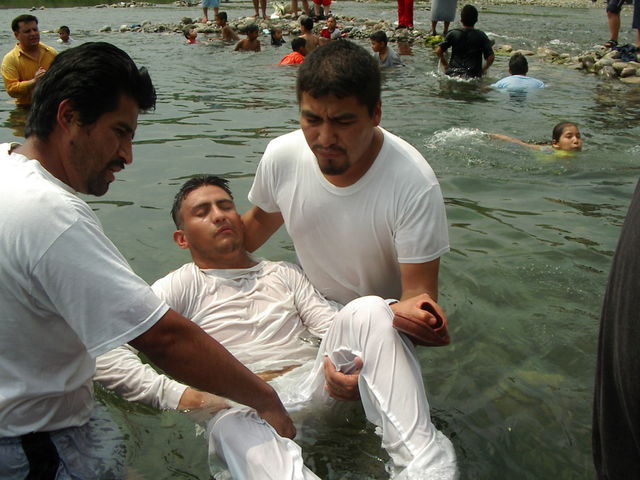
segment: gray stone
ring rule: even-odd
[[[624,78],[634,76],[636,75],[637,69],[633,67],[625,67],[620,73],[620,77]]]
[[[614,62],[612,65],[613,68],[619,73],[627,67],[629,65],[625,62]]]
[[[631,77],[620,78],[620,81],[623,83],[627,84],[640,85],[640,77],[636,76],[629,76]]]
[[[111,32],[112,30],[111,26],[107,25],[105,25],[99,29],[99,32]]]

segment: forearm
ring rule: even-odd
[[[221,345],[193,323],[187,320],[182,321],[171,318],[169,322],[152,327],[147,333],[152,333],[149,337],[145,333],[131,342],[133,346],[143,351],[154,364],[182,382],[204,391],[236,401],[260,411],[281,404],[273,389],[250,371],[236,359]],[[152,332],[157,326],[160,330]],[[172,314],[181,318],[173,311]]]
[[[35,86],[36,80],[34,79],[23,81],[14,80],[5,78],[4,82],[5,88],[7,92],[10,96],[14,98],[18,98],[25,97],[31,94],[32,91]]]
[[[426,293],[435,301],[437,301],[438,295],[438,279],[440,258],[420,264],[400,264],[400,268],[402,285],[402,295],[400,300],[404,300]]]
[[[166,409],[174,409],[179,408],[179,402],[187,386],[175,381],[153,369],[150,365],[143,363],[135,350],[125,344],[97,358],[94,379],[104,387],[115,392],[126,400],[140,402],[155,408]]]
[[[284,223],[282,215],[278,212],[268,213],[258,207],[254,206],[242,215],[242,220],[245,227],[245,233],[244,238],[246,250],[250,252],[254,251],[264,244],[280,227]]]

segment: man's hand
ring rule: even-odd
[[[258,415],[270,424],[280,436],[292,439],[296,436],[296,430],[293,422],[282,404],[280,402],[279,405],[275,405],[270,408],[256,409]]]
[[[337,371],[335,367],[329,358],[325,356],[324,364],[325,388],[330,396],[336,400],[349,401],[354,401],[360,399],[358,384],[359,375],[363,365],[362,359],[356,356],[354,360],[354,369],[351,373],[347,374]]]
[[[447,327],[448,321],[444,312],[441,308],[428,294],[425,293],[391,305],[390,307],[394,313],[393,326],[398,330],[408,335],[415,344],[429,346],[444,346],[449,344],[450,340]]]

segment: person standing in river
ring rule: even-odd
[[[37,83],[50,66],[57,54],[56,50],[40,42],[40,35],[37,18],[32,15],[20,15],[13,20],[11,26],[15,37],[18,42],[14,48],[4,56],[2,63],[1,70],[5,88],[8,94],[15,99],[17,105],[27,106],[31,104],[32,93]]]
[[[25,144],[0,144],[0,231],[0,342],[0,479],[17,478],[100,480],[125,479],[123,438],[104,407],[94,404],[92,381],[97,356],[127,342],[144,352],[157,366],[193,386],[251,406],[283,436],[294,437],[295,428],[273,388],[251,372],[195,324],[173,310],[153,293],[150,286],[134,273],[122,255],[107,238],[94,211],[76,193],[103,196],[119,172],[132,162],[132,142],[139,112],[155,107],[156,93],[146,68],[139,69],[125,52],[106,42],[89,42],[61,53],[38,83],[25,129]]]
[[[462,28],[456,28],[449,32],[442,43],[437,46],[436,53],[445,71],[445,75],[464,78],[480,78],[494,62],[495,57],[490,40],[484,32],[474,27],[478,20],[478,10],[472,5],[465,5],[461,11],[461,18]],[[445,52],[452,47],[451,57],[448,63],[445,57]],[[483,56],[485,61],[483,66]]]

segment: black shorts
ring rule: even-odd
[[[619,14],[625,1],[626,0],[607,0],[607,4],[606,11],[609,12],[616,14]]]

